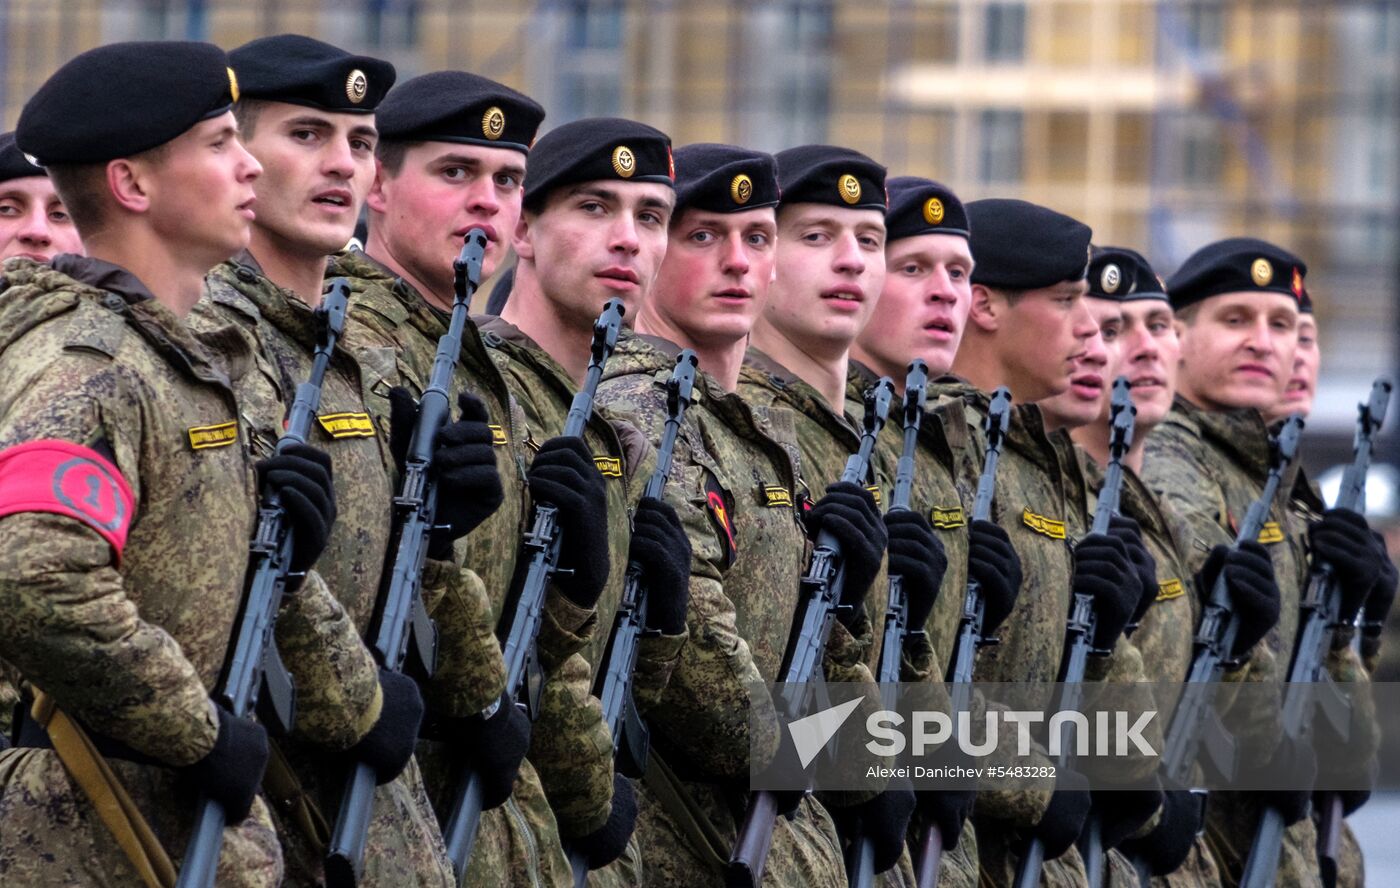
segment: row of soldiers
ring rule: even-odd
[[[1238,620],[1226,681],[1278,682],[1286,669],[1309,563],[1329,562],[1345,587],[1343,623],[1366,625],[1359,647],[1340,630],[1326,665],[1336,680],[1364,684],[1397,583],[1386,551],[1357,512],[1325,508],[1295,467],[1259,540],[1230,545],[1270,466],[1270,425],[1311,406],[1319,360],[1303,260],[1268,242],[1238,237],[1201,248],[1165,283],[1134,250],[1092,246],[1089,226],[1019,199],[961,200],[939,182],[898,176],[857,151],[815,144],[771,154],[715,143],[673,149],[665,133],[629,119],[581,119],[536,138],[545,110],[522,93],[468,72],[436,71],[397,85],[391,64],[286,34],[233,49],[179,42],[112,44],[76,56],[34,93],[0,154],[0,370],[0,638],[14,747],[0,754],[0,883],[20,885],[173,885],[202,797],[226,812],[218,885],[324,885],[348,767],[367,764],[375,783],[360,885],[574,885],[721,884],[749,801],[749,771],[784,743],[764,682],[779,674],[816,536],[839,544],[844,588],[820,661],[827,682],[873,682],[890,577],[901,578],[911,631],[898,660],[901,681],[943,683],[971,581],[983,592],[978,681],[1053,682],[1060,674],[1071,598],[1090,596],[1096,616],[1088,681],[1183,680],[1206,593],[1223,576]],[[1263,808],[1286,813],[1279,884],[1321,885],[1309,797],[1318,768],[1363,773],[1374,766],[1375,720],[1359,705],[1345,756],[1323,762],[1287,739],[1268,747],[1298,778],[1273,793],[1213,793],[1208,809],[1142,759],[1093,790],[1070,769],[1042,789],[795,794],[776,823],[762,884],[845,886],[850,846],[868,840],[883,885],[915,885],[910,843],[935,830],[941,841],[940,886],[1010,885],[1029,838],[1045,851],[1041,885],[1085,885],[1087,861],[1075,845],[1091,819],[1101,827],[1111,885],[1235,885]],[[395,505],[454,306],[470,295],[454,262],[473,229],[484,233],[481,278],[515,254],[510,283],[451,349],[450,413],[431,450],[437,508],[418,582],[438,640],[432,676],[410,677],[371,643],[395,546]],[[290,569],[275,626],[275,647],[296,682],[296,720],[281,735],[212,694],[226,675],[260,502],[277,501],[290,529]],[[648,591],[631,692],[651,738],[641,773],[623,776],[595,689],[631,565]],[[868,478],[836,481],[861,438],[865,392],[883,376],[900,388],[914,358],[930,372],[908,509],[886,511],[903,439],[893,422],[880,434]],[[557,520],[557,560],[540,613],[531,680],[511,687],[502,646],[539,507]],[[1110,446],[1109,387],[1126,375],[1137,413],[1119,512],[1104,534],[1090,525]],[[280,440],[326,333],[322,303],[347,288],[349,315],[321,380],[316,418],[302,443]],[[613,299],[627,315],[578,435],[562,433],[595,351],[595,319]],[[1014,398],[989,520],[972,515],[995,388]],[[456,869],[442,833],[469,773],[485,810],[468,860]],[[671,373],[685,348],[700,366],[674,446],[663,448]],[[1361,885],[1360,849],[1345,831],[1337,884]],[[343,249],[364,208],[369,222],[363,248]],[[642,495],[663,449],[664,494]],[[1277,724],[1253,718],[1239,730],[1277,739]],[[1347,814],[1367,795],[1343,794]]]

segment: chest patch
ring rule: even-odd
[[[931,508],[929,517],[930,523],[933,527],[940,529],[953,529],[962,527],[967,524],[963,509],[959,506],[950,508],[935,507]]]
[[[500,425],[490,423],[489,427],[492,437],[492,446],[504,446],[509,442],[504,428]]]
[[[1258,536],[1258,542],[1262,544],[1273,544],[1283,541],[1284,537],[1278,522],[1270,521],[1263,525]]]
[[[762,490],[766,507],[771,508],[792,508],[792,503],[791,495],[787,488],[780,485],[763,485]]]
[[[358,437],[373,437],[376,433],[374,425],[368,413],[352,413],[345,412],[319,415],[316,419],[325,432],[335,439]]]
[[[1184,593],[1184,586],[1180,579],[1176,578],[1171,579],[1159,582],[1159,590],[1155,600],[1158,601],[1165,601],[1181,597]]]
[[[232,444],[238,439],[238,425],[236,420],[231,420],[223,423],[191,427],[187,431],[189,442],[192,449],[197,450],[224,447]]]
[[[607,478],[622,478],[622,464],[620,459],[615,457],[599,456],[595,456],[594,461],[600,473]]]
[[[1023,509],[1023,523],[1033,531],[1056,540],[1065,540],[1067,536],[1065,522],[1049,518],[1032,512],[1028,509]]]

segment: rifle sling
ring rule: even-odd
[[[154,832],[88,734],[78,723],[68,717],[39,689],[35,688],[35,697],[31,713],[35,727],[43,730],[70,777],[91,803],[98,817],[108,829],[132,865],[148,888],[173,888],[176,881],[175,867]]]

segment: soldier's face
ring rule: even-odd
[[[129,160],[143,184],[150,223],[164,241],[178,248],[190,261],[212,266],[248,247],[255,212],[256,195],[252,184],[261,173],[261,166],[240,141],[232,111],[200,123],[165,145],[154,160],[135,158]]]
[[[1294,413],[1309,414],[1315,397],[1320,361],[1316,322],[1313,315],[1300,314],[1298,324],[1298,340],[1292,369],[1281,400],[1273,409],[1267,412],[1266,417],[1270,422],[1281,420]]]
[[[526,214],[517,227],[514,247],[522,260],[531,262],[544,296],[570,318],[568,323],[591,325],[608,299],[621,298],[630,320],[651,289],[668,248],[668,227],[675,200],[672,187],[658,183],[599,180],[560,188],[548,196],[539,214]]]
[[[827,352],[847,350],[873,314],[885,279],[884,222],[881,212],[805,202],[781,208],[778,214],[777,276],[763,313],[766,321],[794,343],[815,345]]]
[[[46,263],[59,253],[83,253],[83,248],[77,230],[47,176],[27,176],[0,182],[0,261],[16,256],[23,256]]]
[[[427,142],[409,147],[397,172],[391,172],[381,165],[367,201],[372,213],[370,236],[396,266],[450,302],[453,285],[453,261],[460,255],[466,234],[475,226],[484,229],[488,242],[481,279],[492,275],[506,253],[521,213],[522,185],[526,168],[526,155],[511,149],[440,142]]]
[[[776,221],[773,207],[733,213],[719,213],[687,208],[671,226],[666,253],[645,310],[683,333],[689,341],[719,348],[746,338],[768,296],[773,277],[776,252]]]
[[[891,241],[886,250],[886,273],[881,294],[869,321],[857,338],[858,353],[878,372],[899,374],[915,358],[924,358],[933,376],[946,373],[951,367],[964,330],[971,301],[970,275],[974,264],[967,239],[956,235],[928,234]]]
[[[1085,341],[1083,353],[1075,360],[1068,391],[1038,402],[1051,428],[1077,428],[1093,422],[1099,415],[1111,392],[1111,384],[1120,355],[1118,341],[1122,325],[1122,315],[1117,303],[1107,300],[1085,299],[1084,303],[1096,325],[1096,332]]]
[[[374,150],[377,139],[373,115],[336,113],[280,102],[268,102],[260,109],[250,135],[245,133],[248,148],[265,170],[254,186],[258,196],[256,226],[260,235],[313,255],[329,254],[343,248],[353,233],[362,204],[374,178]]]
[[[1127,375],[1131,386],[1131,395],[1138,412],[1136,421],[1139,428],[1145,430],[1154,427],[1161,422],[1169,411],[1175,394],[1177,372],[1181,348],[1171,307],[1165,300],[1146,299],[1124,302],[1119,306],[1122,320],[1121,328],[1116,337],[1118,356],[1117,366],[1110,374],[1110,380],[1119,375]],[[1107,422],[1110,397],[1105,394],[1101,415]]]
[[[1098,327],[1086,304],[1087,283],[1066,281],[1051,287],[1027,291],[1013,304],[1003,295],[990,290],[987,298],[997,310],[996,335],[992,340],[1014,395],[1021,401],[1038,401],[1067,392],[1090,338],[1096,335]],[[978,294],[983,288],[976,287],[973,293]]]
[[[1284,294],[1254,291],[1222,294],[1200,301],[1194,318],[1183,326],[1178,388],[1183,396],[1202,408],[1213,410],[1252,408],[1267,411],[1279,401],[1293,364],[1298,334],[1298,314],[1295,301]]]

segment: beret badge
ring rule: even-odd
[[[847,204],[855,205],[860,199],[861,195],[861,186],[859,181],[854,175],[848,174],[843,174],[838,181],[838,190],[841,197]]]
[[[1100,282],[1104,293],[1111,295],[1116,293],[1122,280],[1122,273],[1119,267],[1115,264],[1108,264],[1103,269],[1101,275]]]
[[[730,194],[735,204],[744,205],[751,199],[753,192],[753,182],[749,176],[741,173],[733,177],[730,186]]]
[[[345,85],[347,98],[354,104],[360,104],[364,99],[368,91],[368,82],[366,74],[359,69],[353,69],[348,75]]]
[[[931,225],[939,225],[943,221],[945,214],[945,208],[943,203],[938,197],[930,197],[925,203],[923,207],[923,217],[926,222]]]
[[[617,175],[623,178],[629,178],[634,174],[636,167],[636,159],[634,153],[626,145],[618,145],[612,153],[612,166]]]
[[[503,134],[506,123],[505,115],[502,109],[496,106],[492,106],[486,110],[482,120],[482,128],[484,136],[489,140],[494,141],[499,139]]]
[[[1272,264],[1266,259],[1261,257],[1257,259],[1252,263],[1250,272],[1253,282],[1258,286],[1263,287],[1270,284],[1273,278],[1273,271]]]

